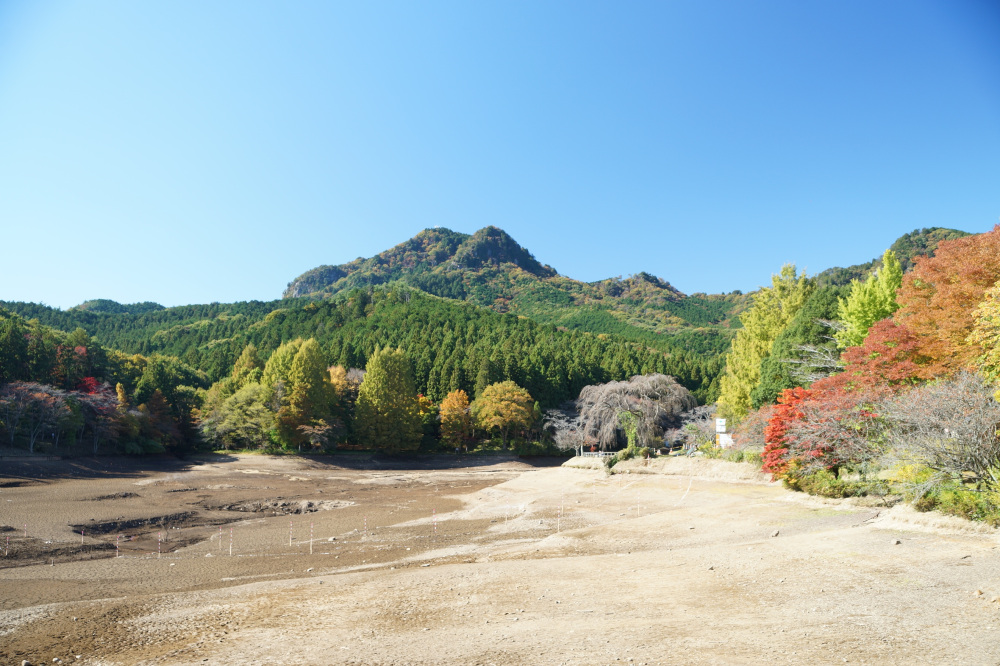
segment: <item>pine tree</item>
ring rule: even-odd
[[[422,435],[418,401],[414,387],[410,365],[401,349],[392,349],[376,349],[367,364],[365,377],[360,387],[356,410],[355,431],[360,443],[371,448],[391,453],[417,449]]]

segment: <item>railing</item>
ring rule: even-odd
[[[612,452],[605,451],[601,451],[593,452],[587,451],[580,454],[584,457],[597,457],[599,458],[610,457],[614,455]]]

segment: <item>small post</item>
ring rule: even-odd
[[[219,528],[219,548],[220,552],[222,552],[223,546],[223,529],[221,525]]]
[[[120,558],[120,543],[121,535],[119,534],[116,539],[116,558]]]
[[[158,560],[161,556],[162,532],[158,532],[158,552],[157,550]]]
[[[81,545],[85,544],[84,543],[84,536],[85,530],[81,529]]]
[[[6,538],[5,554],[5,558],[9,553],[9,541],[10,537],[8,535]]]
[[[27,530],[27,526],[28,525],[24,524],[24,536],[26,539],[28,535]]]
[[[364,535],[367,539],[368,533],[367,515],[364,518]]]
[[[310,555],[314,554],[313,553],[313,540],[314,526],[313,522],[310,522]]]
[[[293,546],[292,545],[292,535],[293,523],[291,519],[290,518],[289,525],[289,547]]]
[[[432,509],[433,521],[433,533],[435,538],[436,538],[437,530],[437,524],[436,509]]]
[[[229,555],[232,556],[233,542],[233,529],[231,526],[230,531],[230,538],[229,551]]]

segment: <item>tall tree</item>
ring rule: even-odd
[[[236,391],[251,383],[259,383],[262,377],[264,365],[260,360],[257,347],[252,342],[247,344],[234,366],[231,375],[233,383],[233,390]]]
[[[774,341],[799,310],[813,290],[813,282],[803,274],[799,275],[794,265],[788,264],[782,268],[780,273],[772,276],[772,286],[760,289],[753,297],[753,305],[739,317],[744,327],[738,331],[727,356],[725,373],[722,378],[719,405],[720,411],[729,418],[738,421],[747,415],[751,407],[751,393],[760,381],[761,360],[769,356]]]
[[[774,341],[769,355],[761,361],[760,382],[751,392],[752,409],[757,409],[764,405],[774,403],[782,390],[807,385],[818,379],[841,369],[840,354],[833,336],[840,296],[845,292],[846,287],[834,286],[824,286],[816,288],[803,305]]]
[[[391,453],[418,449],[422,434],[418,399],[415,391],[410,364],[401,349],[376,349],[368,361],[365,377],[361,384],[358,395],[355,420],[355,431],[359,441],[365,446]]]
[[[490,385],[483,390],[482,395],[471,405],[472,413],[478,427],[488,431],[498,431],[501,435],[503,446],[506,450],[510,431],[520,429],[526,429],[532,424],[534,401],[528,392],[512,381],[508,380]]]
[[[310,425],[312,422],[329,418],[332,399],[332,391],[328,381],[327,367],[317,342],[311,338],[301,344],[293,360],[289,370],[285,397],[278,412],[278,419],[282,428],[282,434],[286,440],[299,446],[308,438],[299,428]]]
[[[976,310],[986,292],[1000,280],[1000,224],[990,232],[939,243],[934,257],[917,257],[915,268],[904,276],[898,299],[901,307],[895,316],[896,321],[906,326],[917,337],[920,354],[930,359],[929,370],[936,375],[950,374],[969,366],[984,352],[979,343],[969,337],[973,330]]]
[[[1000,281],[984,293],[984,297],[975,310],[973,327],[966,341],[982,350],[982,354],[977,360],[980,371],[985,377],[994,382],[1000,381]]]
[[[457,390],[448,394],[440,406],[441,432],[442,440],[450,446],[458,448],[471,434],[471,420],[468,397],[464,390]]]
[[[881,267],[864,281],[852,280],[849,293],[846,298],[840,300],[838,311],[838,319],[844,324],[844,328],[836,332],[835,337],[841,348],[861,345],[873,324],[890,316],[899,308],[896,298],[897,290],[902,286],[903,270],[894,252],[890,249],[884,253]]]
[[[272,394],[284,394],[292,364],[299,349],[303,342],[301,337],[282,344],[274,351],[268,359],[263,371],[261,382]]]

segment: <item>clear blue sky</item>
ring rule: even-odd
[[[372,255],[435,225],[466,232],[496,224],[564,275],[585,281],[648,270],[687,292],[752,291],[788,261],[812,272],[871,259],[903,233],[932,225],[986,232],[1000,218],[1000,4],[988,0],[695,1],[269,2],[66,2],[0,2],[0,300],[38,301],[66,308],[93,297],[178,304],[277,298],[288,281],[310,268]]]

